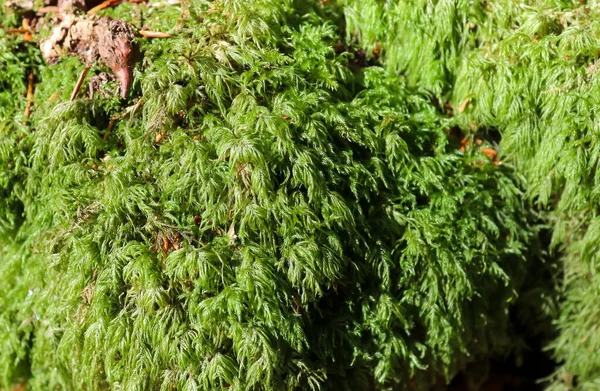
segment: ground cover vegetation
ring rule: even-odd
[[[198,0],[130,2],[34,2],[4,1],[0,20],[0,388],[20,384],[30,389],[217,390],[345,389],[350,390],[440,389],[462,372],[472,389],[483,386],[491,358],[508,356],[523,361],[532,335],[542,342],[558,366],[544,384],[553,389],[594,389],[600,382],[596,257],[600,231],[596,205],[599,192],[596,99],[599,18],[595,2],[325,0]]]

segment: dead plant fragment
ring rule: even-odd
[[[41,43],[41,50],[44,58],[50,65],[58,62],[62,55],[79,56],[88,67],[100,59],[111,69],[119,82],[121,98],[125,99],[131,87],[133,76],[133,69],[139,57],[139,50],[134,38],[133,28],[125,22],[104,17],[90,16],[78,16],[67,14],[63,18],[59,26],[55,27],[50,37]]]
[[[34,89],[35,77],[33,73],[31,72],[28,77],[28,83],[26,99],[27,101],[25,110],[24,115],[27,118],[29,118],[31,114],[31,110],[33,103]],[[26,121],[24,121],[22,125],[26,125]]]

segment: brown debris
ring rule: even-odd
[[[97,279],[97,271],[96,268],[93,272],[92,281],[81,291],[79,296],[82,297],[84,305],[85,304],[91,304],[94,294],[94,289]]]
[[[87,12],[89,16],[89,14],[94,14],[97,12],[106,8],[114,7],[118,5],[124,1],[122,0],[106,0],[91,9]]]
[[[27,101],[25,110],[24,115],[27,118],[29,118],[31,114],[31,108],[33,104],[34,86],[35,77],[33,73],[30,73],[28,79],[28,83],[26,99]],[[26,125],[26,121],[24,121],[22,125]]]
[[[76,56],[80,56],[86,64],[92,64],[98,56],[98,52],[94,28],[95,20],[79,18],[73,15],[64,15],[59,25],[54,28],[50,36],[41,42],[40,47],[44,59],[50,64],[56,64],[62,55]]]
[[[91,77],[90,76],[88,86],[88,95],[91,100],[97,92],[102,98],[109,98],[112,94],[103,87],[108,83],[114,81],[115,79],[114,75],[105,72],[101,72]]]
[[[465,138],[461,140],[460,145],[460,150],[461,152],[465,152],[467,147],[469,144],[469,140],[466,138]]]
[[[18,28],[20,29],[8,29],[4,31],[8,34],[16,34],[14,35],[20,34],[24,34],[28,32],[28,30],[23,28]]]
[[[59,25],[54,29],[50,37],[43,41],[40,46],[44,58],[50,64],[56,64],[62,55],[80,56],[86,65],[90,66],[100,57],[114,73],[121,86],[121,97],[126,98],[132,83],[133,75],[133,68],[139,56],[138,46],[134,39],[133,29],[125,22],[104,17],[82,17],[66,14]]]
[[[382,48],[381,44],[377,43],[374,49],[372,51],[373,56],[376,58],[378,58],[381,52]]]
[[[23,18],[22,23],[22,27],[24,31],[25,29],[24,37],[23,37],[25,41],[31,41],[35,38],[34,37],[31,30],[31,20],[28,18]]]
[[[32,20],[30,17],[24,17],[22,21],[22,25],[21,28],[13,29],[8,29],[4,31],[8,34],[18,35],[22,35],[24,40],[28,42],[32,41],[34,38],[34,36],[32,32],[32,28],[31,24]]]
[[[176,251],[182,248],[182,239],[181,234],[173,230],[169,229],[164,231],[162,230],[158,231],[155,241],[155,245],[153,249],[154,252],[160,252],[165,257],[172,251]]]
[[[494,164],[497,164],[497,151],[491,148],[484,148],[483,150],[482,148],[482,153],[492,160]]]
[[[104,23],[98,23],[95,30],[97,36],[100,56],[111,69],[114,73],[121,86],[121,97],[125,99],[131,86],[133,79],[133,68],[139,56],[138,46],[134,39],[134,33],[132,28],[126,23],[122,21],[103,18]]]
[[[295,311],[296,313],[300,313],[302,309],[302,308],[299,302],[295,296],[293,295],[291,295],[291,298],[295,306]]]
[[[498,151],[492,148],[488,147],[481,148],[481,153],[486,156],[491,160],[493,165],[497,165],[500,164],[498,157]],[[464,153],[469,146],[470,142],[468,138],[463,138],[460,142],[460,146],[459,150]],[[478,148],[483,145],[483,140],[477,138],[473,139],[473,144]],[[478,161],[478,165],[482,165],[485,163],[482,161]]]
[[[162,246],[161,248],[163,256],[165,256],[168,254],[172,244],[169,238],[165,235],[162,239]]]

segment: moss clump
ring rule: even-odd
[[[139,40],[145,58],[137,65],[132,93],[127,101],[115,96],[67,101],[82,66],[73,57],[53,66],[37,67],[36,106],[29,126],[22,125],[17,114],[7,115],[12,125],[2,127],[4,147],[0,167],[6,167],[1,207],[14,215],[2,225],[0,277],[6,289],[0,290],[0,384],[7,386],[25,376],[31,389],[225,389],[234,390],[427,388],[450,379],[470,362],[507,352],[514,344],[509,312],[524,284],[530,259],[537,257],[537,218],[522,193],[525,182],[509,163],[494,157],[492,140],[462,144],[461,121],[449,117],[431,101],[442,90],[426,83],[421,91],[408,84],[391,68],[378,65],[361,68],[360,49],[340,46],[343,11],[334,1],[193,1],[165,7],[125,4],[106,13],[135,24],[141,19],[151,29],[174,34],[167,40]],[[24,105],[23,83],[10,87],[10,101]],[[7,53],[15,52],[16,39],[3,35],[0,40]],[[19,60],[9,53],[10,66],[18,68]],[[90,72],[103,71],[99,63]],[[26,72],[16,75],[24,83]]]
[[[596,302],[599,272],[597,266],[599,235],[598,210],[599,180],[597,167],[599,154],[598,131],[598,20],[595,2],[546,1],[526,3],[503,0],[485,3],[442,1],[434,4],[423,1],[409,6],[406,2],[346,1],[349,33],[358,35],[362,46],[371,47],[380,42],[386,67],[394,72],[404,72],[413,83],[438,91],[457,107],[469,99],[468,107],[456,118],[463,128],[471,127],[476,133],[495,129],[501,138],[500,148],[504,156],[526,177],[528,198],[550,212],[547,218],[553,228],[552,248],[560,254],[563,278],[556,290],[563,296],[556,319],[559,334],[550,347],[561,364],[551,385],[552,389],[595,389],[600,379],[600,362],[596,356],[600,335],[595,331],[600,315]],[[406,34],[427,42],[421,46],[412,46]],[[379,24],[369,24],[376,16],[381,16]]]

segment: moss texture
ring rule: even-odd
[[[136,66],[132,92],[122,101],[113,81],[103,87],[108,93],[68,100],[83,66],[76,57],[45,66],[35,44],[0,30],[0,386],[7,387],[25,378],[30,390],[109,389],[140,390],[427,389],[444,384],[469,365],[519,349],[514,313],[533,330],[551,315],[558,319],[560,333],[553,345],[567,372],[593,383],[597,365],[578,353],[597,339],[588,332],[598,314],[593,303],[595,274],[595,161],[594,72],[588,63],[597,57],[594,16],[582,5],[556,4],[516,5],[511,2],[399,1],[183,0],[178,5],[124,3],[103,13],[152,30],[172,33],[169,39],[138,39],[144,57]],[[565,284],[557,285],[538,231],[552,224],[555,245],[564,252]],[[28,74],[36,75],[35,103],[31,118],[24,118]],[[19,14],[4,7],[4,28],[19,26]],[[554,304],[564,286],[566,297],[557,315]],[[89,74],[108,70],[98,62]]]

